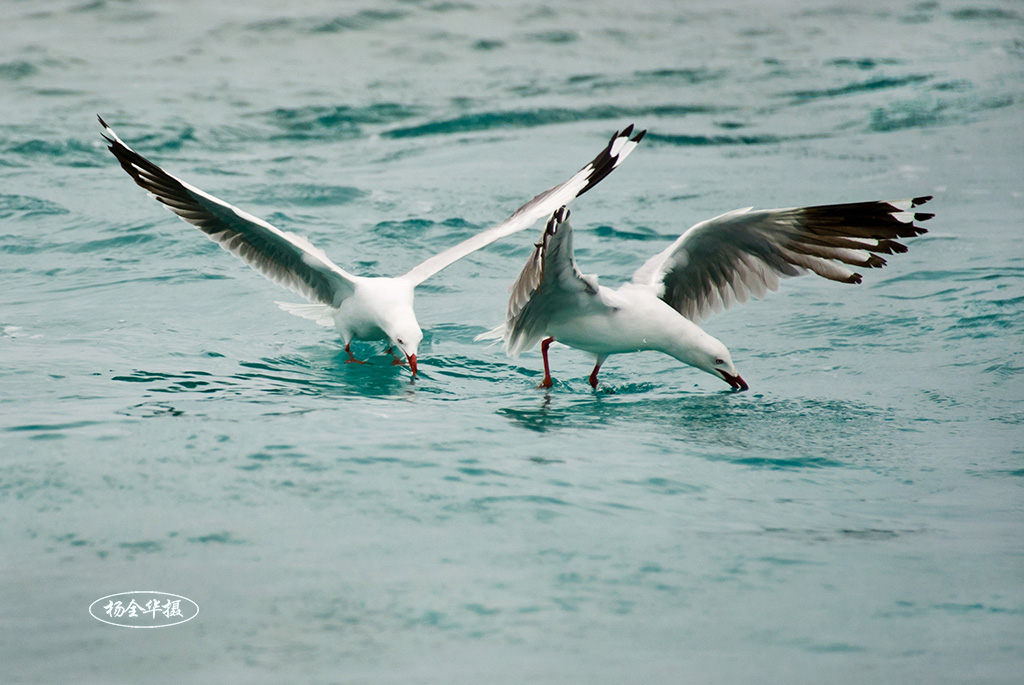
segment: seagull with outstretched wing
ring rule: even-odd
[[[302,236],[282,230],[179,179],[128,147],[102,119],[98,118],[109,149],[135,182],[163,205],[264,276],[308,299],[309,304],[278,303],[284,310],[336,328],[352,363],[357,361],[350,348],[352,340],[385,341],[391,351],[397,348],[405,357],[415,377],[417,370],[416,354],[423,335],[413,309],[415,287],[429,277],[471,253],[499,239],[525,229],[593,187],[615,169],[634,150],[646,131],[634,133],[632,125],[614,134],[606,147],[590,162],[568,180],[541,193],[515,211],[508,219],[430,258],[398,277],[366,277],[354,275],[335,264],[327,255]],[[394,363],[403,363],[396,354]]]
[[[928,196],[899,201],[858,203],[771,210],[739,209],[695,225],[637,270],[631,281],[614,290],[600,285],[596,276],[581,274],[573,255],[573,232],[567,207],[557,209],[546,224],[543,235],[512,288],[504,325],[478,337],[503,337],[509,354],[515,356],[540,342],[545,374],[540,387],[552,387],[547,349],[555,341],[593,354],[597,360],[588,381],[596,389],[598,372],[608,355],[649,350],[660,351],[723,380],[738,391],[749,388],[737,371],[726,346],[697,325],[709,315],[779,288],[780,279],[811,272],[833,281],[858,285],[862,279],[852,268],[882,268],[887,262],[879,255],[907,252],[907,247],[896,240],[921,235],[927,231],[915,223],[933,218],[933,214],[915,211],[932,197]]]

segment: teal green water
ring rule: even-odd
[[[149,3],[6,1],[0,8],[0,276],[0,678],[4,683],[263,682],[424,683],[1017,682],[1024,666],[1024,315],[1024,10],[1008,1],[730,4],[591,3],[576,8],[540,3]],[[295,301],[144,196],[100,144],[98,112],[136,149],[197,186],[310,239],[348,270],[391,275],[502,219],[523,201],[575,171],[628,122],[651,131],[625,165],[572,206],[579,265],[613,285],[693,223],[728,210],[935,195],[930,232],[856,287],[795,278],[778,293],[711,319],[706,329],[727,344],[751,391],[733,395],[724,384],[654,353],[609,359],[597,393],[587,386],[590,359],[564,347],[552,353],[556,387],[543,393],[536,351],[515,360],[473,338],[500,321],[510,285],[537,238],[532,230],[499,242],[442,272],[417,293],[417,310],[426,335],[415,383],[377,347],[359,347],[370,364],[350,366],[333,332],[278,310],[274,300]],[[201,607],[197,619],[162,630],[123,630],[88,616],[93,600],[136,589],[185,595]]]

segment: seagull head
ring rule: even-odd
[[[418,323],[413,321],[411,326],[397,327],[388,332],[389,339],[392,345],[400,350],[407,360],[413,376],[417,376],[417,351],[423,335]]]
[[[750,388],[738,373],[734,365],[728,349],[715,339],[718,349],[710,350],[700,368],[714,375],[723,379],[736,391],[744,391]]]
[[[730,352],[722,342],[698,328],[698,333],[685,336],[685,338],[676,342],[675,349],[669,353],[684,363],[691,365],[725,381],[736,391],[744,391],[750,388],[738,373],[731,358]]]
[[[380,277],[361,279],[362,292],[364,296],[364,315],[372,316],[378,329],[383,332],[393,351],[399,350],[408,362],[413,376],[417,376],[417,349],[423,338],[423,334],[413,309],[414,285],[409,279]]]

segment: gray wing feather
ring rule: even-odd
[[[654,287],[661,298],[687,318],[699,322],[716,312],[779,288],[779,279],[812,272],[830,280],[855,284],[861,282],[862,276],[848,267],[882,268],[887,261],[879,255],[907,252],[907,247],[896,240],[925,234],[927,230],[915,224],[932,218],[933,214],[913,211],[932,197],[926,196],[891,202],[869,202],[771,210],[736,210],[693,226],[663,252],[651,258],[633,275],[633,282]]]
[[[314,302],[336,307],[354,291],[354,278],[331,261],[324,252],[315,247],[304,237],[277,229],[268,223],[212,196],[176,178],[127,146],[100,117],[108,147],[135,182],[163,205],[264,276]]]
[[[569,210],[563,206],[555,212],[547,222],[540,242],[536,246],[520,275],[512,287],[506,314],[505,329],[506,350],[513,356],[534,346],[545,335],[548,324],[560,315],[573,315],[582,309],[604,307],[597,296],[598,284],[595,277],[581,274],[576,264],[573,251],[573,230],[568,220]]]

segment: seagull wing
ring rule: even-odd
[[[598,285],[596,276],[582,274],[576,265],[573,249],[573,229],[568,220],[569,210],[563,206],[554,213],[546,224],[541,242],[537,244],[527,263],[512,288],[507,310],[504,333],[508,352],[514,356],[532,347],[543,337],[550,322],[561,317],[571,317],[590,312],[606,311],[608,307],[598,298]]]
[[[635,148],[645,134],[646,129],[633,135],[634,128],[632,124],[621,132],[616,132],[606,147],[588,164],[566,181],[539,194],[518,209],[502,223],[486,230],[422,262],[402,276],[418,284],[451,264],[499,239],[530,227],[539,219],[546,216],[592,188],[614,170]]]
[[[304,237],[280,230],[261,219],[249,214],[174,177],[127,146],[100,117],[109,149],[136,183],[171,211],[200,230],[226,250],[237,256],[260,274],[301,295],[311,302],[336,307],[354,291],[355,278],[333,263],[322,250],[315,247]]]
[[[736,210],[694,225],[664,251],[648,260],[633,276],[633,283],[654,287],[662,299],[690,320],[700,322],[711,314],[779,288],[779,278],[801,275],[810,271],[830,280],[855,284],[861,282],[861,275],[847,267],[880,268],[887,263],[879,254],[906,253],[907,247],[895,239],[921,235],[927,230],[915,224],[932,218],[933,214],[914,211],[932,198],[926,196],[905,200],[886,202],[882,201],[772,210]]]

